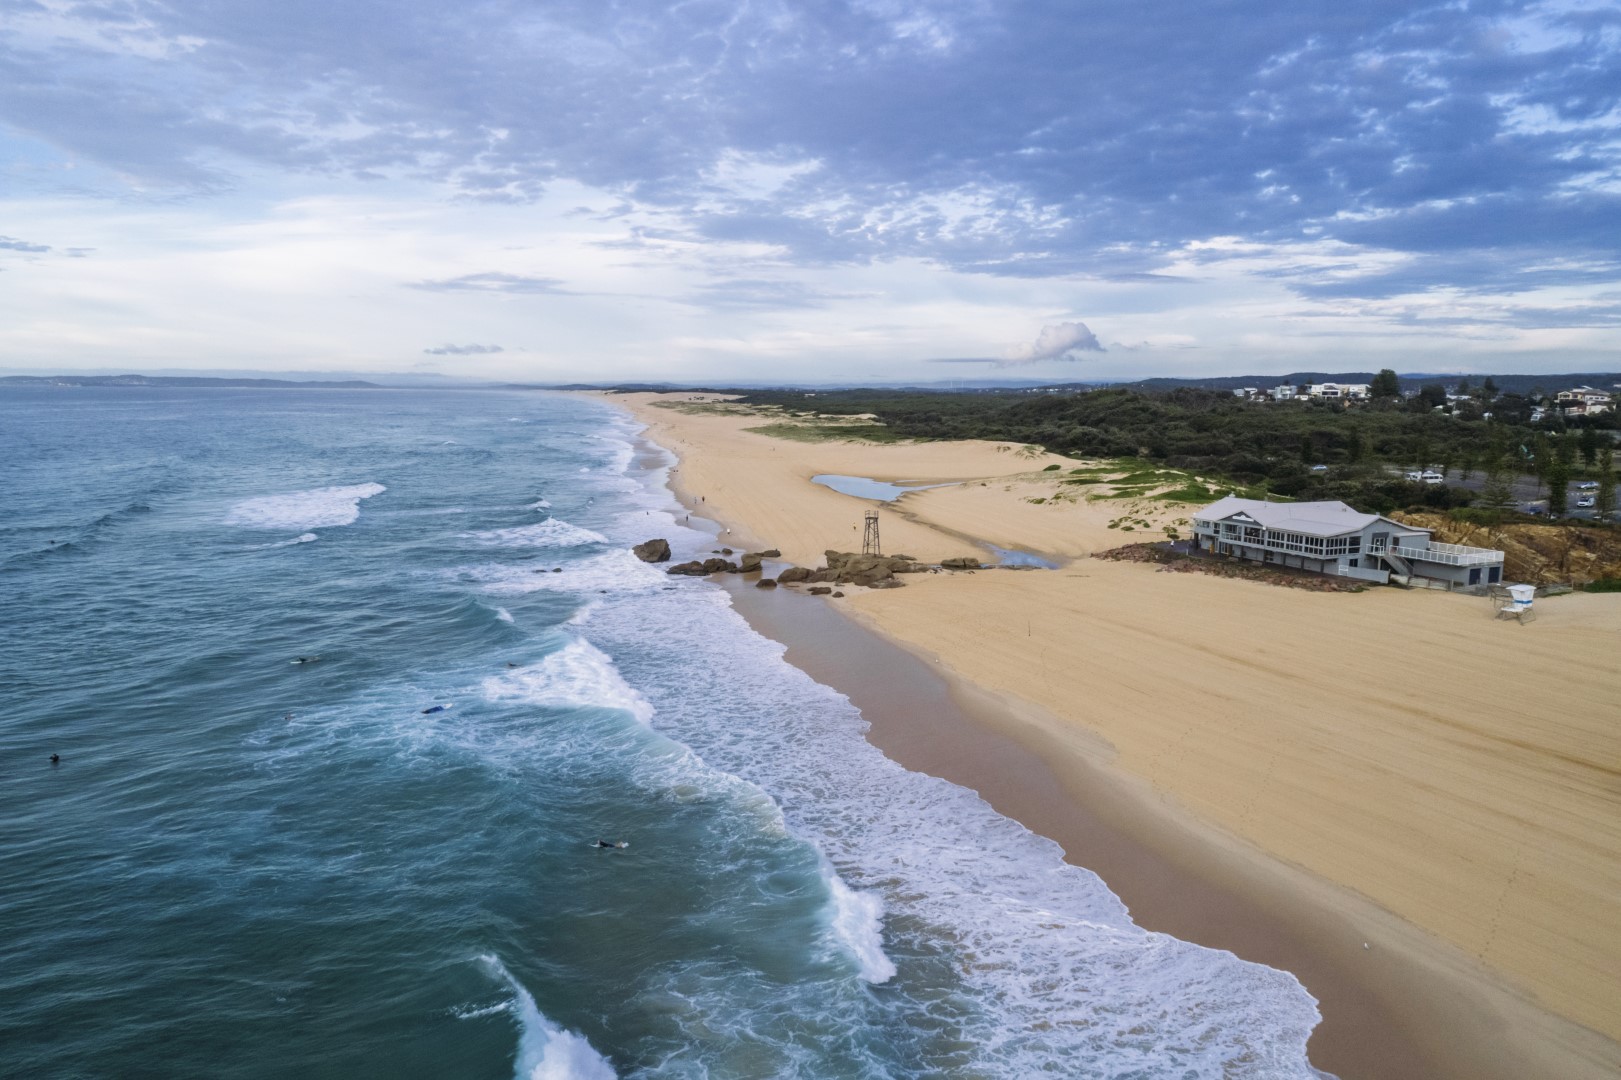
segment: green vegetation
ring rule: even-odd
[[[743,429],[744,430],[780,439],[803,442],[861,441],[885,444],[912,440],[883,426],[876,424],[850,424],[775,423]]]
[[[1387,395],[1364,404],[1302,401],[1256,404],[1221,391],[1180,388],[1158,393],[1125,388],[1037,393],[1006,391],[961,393],[877,390],[820,391],[812,398],[798,391],[750,392],[742,400],[750,406],[804,409],[813,403],[822,424],[835,415],[872,415],[893,437],[916,439],[982,439],[1005,443],[1020,457],[1035,457],[1041,449],[1074,458],[1111,459],[1057,476],[1064,488],[1108,484],[1112,497],[1149,496],[1175,501],[1204,502],[1228,491],[1304,500],[1337,499],[1376,513],[1406,507],[1449,510],[1474,503],[1507,511],[1514,506],[1513,477],[1528,474],[1557,483],[1563,465],[1567,482],[1592,449],[1595,462],[1609,445],[1618,419],[1612,414],[1566,420],[1556,411],[1532,425],[1530,397],[1497,391],[1489,379],[1465,400],[1449,402],[1438,384],[1407,400],[1389,393],[1391,380],[1383,372],[1373,386]],[[1406,481],[1403,473],[1438,466],[1454,477],[1487,478],[1481,495],[1462,487]],[[843,431],[818,438],[852,438]]]
[[[1621,592],[1621,578],[1602,578],[1589,583],[1584,587],[1584,591],[1595,593],[1602,593]]]

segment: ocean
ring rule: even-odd
[[[715,582],[668,576],[627,549],[664,536],[680,561],[718,546],[664,486],[672,459],[600,400],[517,391],[0,389],[0,770],[0,1075],[11,1077],[765,1078],[1316,1077],[1304,1054],[1317,1006],[1292,975],[1138,928],[1101,880],[963,788],[898,767],[865,741],[866,722],[846,698],[785,663],[782,646],[753,632]]]

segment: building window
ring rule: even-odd
[[[1481,571],[1479,567],[1470,568],[1468,580],[1468,584],[1472,586],[1480,584],[1481,576]]]
[[[1493,566],[1489,568],[1488,577],[1488,583],[1495,584],[1501,582],[1502,566]]]
[[[1351,558],[1348,562],[1349,567],[1354,568],[1359,568],[1359,558]]]

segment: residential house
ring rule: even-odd
[[[1557,392],[1556,397],[1556,406],[1567,416],[1595,415],[1609,411],[1613,408],[1613,398],[1609,391],[1583,386]]]
[[[1324,383],[1308,385],[1307,396],[1320,400],[1364,400],[1368,398],[1371,384],[1348,384]]]

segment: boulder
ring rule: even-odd
[[[742,556],[739,569],[743,573],[752,573],[761,571],[762,560],[760,553],[747,553]]]
[[[940,567],[948,569],[979,569],[983,565],[979,559],[971,557],[954,557],[941,560]]]
[[[783,585],[807,581],[812,577],[812,571],[802,567],[791,567],[781,572],[776,579]]]
[[[666,573],[670,575],[697,576],[702,576],[709,572],[704,569],[704,564],[697,561],[690,561],[681,564],[677,564],[668,568]]]
[[[775,579],[763,578],[756,583],[756,587],[761,588],[776,588],[778,583]]]
[[[773,548],[764,550],[758,553],[764,558],[782,558],[782,553],[777,549]]]
[[[834,590],[831,595],[834,598],[842,598],[846,595],[842,591]]]
[[[837,580],[839,575],[837,570],[826,568],[810,572],[805,580],[813,583],[826,582],[833,582]]]
[[[702,562],[703,573],[710,574],[724,572],[737,572],[738,565],[724,558],[710,558]]]
[[[871,583],[869,587],[875,589],[891,589],[904,587],[905,583],[897,578],[891,577]]]
[[[647,541],[632,548],[633,553],[642,561],[650,563],[660,563],[668,561],[671,556],[671,550],[667,540],[660,538]]]
[[[807,591],[812,595],[828,595],[833,591],[830,587],[824,586],[813,586]]]
[[[863,586],[870,586],[892,579],[893,575],[887,566],[880,565],[871,567],[849,576],[850,581],[855,584]]]
[[[728,547],[723,547],[719,552],[719,554],[724,555],[731,555],[734,553],[733,550]]]

